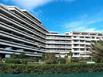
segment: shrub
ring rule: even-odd
[[[59,60],[60,64],[66,64],[66,59],[64,58],[60,58]]]
[[[28,60],[26,59],[5,59],[5,61],[4,59],[5,63],[9,63],[16,64],[27,64]]]
[[[67,64],[69,65],[65,64],[41,64],[43,65],[39,64],[32,65],[18,64],[3,64],[0,66],[0,70],[1,72],[10,73],[36,73],[40,74],[49,73],[53,74],[56,73],[69,73],[73,72],[71,73],[76,72],[95,72],[100,71],[98,72],[103,71],[103,64],[79,64],[75,63],[77,64]]]
[[[54,64],[58,63],[58,59],[56,58],[54,53],[45,53],[44,55],[43,53],[43,58],[46,64]]]
[[[27,64],[28,62],[28,60],[26,59],[21,59],[20,63],[21,62],[23,64]]]
[[[5,63],[10,63],[17,64],[21,64],[21,63],[20,59],[5,59]]]

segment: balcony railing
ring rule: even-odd
[[[7,13],[21,21],[29,25],[30,26],[30,24],[29,24],[26,22],[25,22],[21,19],[7,11],[8,10],[3,9],[3,11],[7,12]],[[32,33],[34,33],[33,31]],[[40,37],[40,34],[39,35]],[[42,35],[41,36],[42,38]]]
[[[43,52],[41,51],[33,48],[29,48],[27,45],[26,47],[15,44],[5,41],[3,42],[4,41],[0,41],[1,46],[2,45],[11,46],[9,47],[14,47],[18,48],[25,49],[33,51],[38,51]]]
[[[2,27],[3,25],[3,27],[12,31],[20,34],[32,39],[37,41],[37,40],[43,43],[45,42],[41,40],[44,40],[36,37],[33,37],[33,35],[26,34],[26,32],[24,32],[15,28],[12,27],[14,26],[10,26],[4,23],[0,22],[0,23],[5,24],[0,26]],[[5,26],[4,27],[4,25],[5,25]],[[6,26],[7,26],[7,27],[6,28]]]
[[[46,48],[53,48],[64,49],[70,49],[72,47],[70,46],[67,47],[63,46],[59,47],[61,46],[46,46]]]
[[[16,51],[18,50],[13,50],[7,51],[3,49],[0,49],[0,53],[1,53],[5,54],[3,53],[8,54],[13,54],[15,51],[15,54],[20,54],[21,52]],[[32,56],[42,56],[42,53],[36,53],[36,54],[32,52],[25,52],[24,50],[25,54],[25,55]]]

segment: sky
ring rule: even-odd
[[[62,34],[66,32],[76,31],[83,32],[103,32],[103,0],[0,0],[0,4],[8,5],[12,6],[16,6],[21,9],[24,9],[31,13],[32,15],[37,17],[47,29],[48,30],[53,32],[57,32]]]

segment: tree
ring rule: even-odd
[[[23,52],[19,54],[18,57],[18,58],[22,59],[26,58],[26,56],[24,52]]]
[[[18,57],[16,53],[15,55],[15,51],[12,55],[11,53],[11,57],[12,59],[16,59]]]
[[[93,42],[91,45],[91,50],[92,54],[91,55],[94,60],[99,63],[102,62],[103,62],[103,41],[100,40],[99,42]]]
[[[43,58],[46,64],[56,64],[58,62],[57,58],[56,58],[54,53],[44,53],[43,56]]]
[[[61,57],[59,53],[58,62],[58,64],[66,64],[66,58]]]
[[[70,51],[71,52],[67,53],[66,60],[66,64],[73,62],[72,61],[72,57],[73,53]]]

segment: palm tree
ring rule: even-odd
[[[91,50],[92,54],[91,55],[95,61],[101,63],[99,62],[103,62],[103,41],[100,40],[99,42],[95,42],[92,44],[91,45]]]

